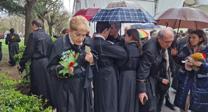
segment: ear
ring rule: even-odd
[[[199,38],[200,42],[205,41],[203,38]]]

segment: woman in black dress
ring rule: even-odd
[[[124,46],[128,54],[128,60],[119,61],[125,64],[119,64],[123,66],[120,66],[119,69],[119,93],[118,91],[119,97],[119,112],[135,112],[139,110],[137,110],[138,105],[136,95],[136,72],[138,65],[139,61],[139,57],[141,54],[141,49],[140,51],[141,45],[139,34],[137,30],[135,29],[128,29],[125,35],[125,42]]]
[[[84,46],[83,44],[84,38],[85,40],[86,35],[89,31],[88,21],[83,17],[81,16],[76,16],[71,19],[70,24],[70,30],[69,34],[62,38],[58,38],[53,47],[49,60],[49,70],[51,75],[57,77],[54,84],[55,85],[53,90],[53,96],[55,99],[55,104],[58,112],[91,112],[93,108],[92,103],[91,95],[92,91],[90,81],[90,79],[92,76],[90,65],[93,61],[93,57],[89,47]],[[60,62],[67,53],[69,51],[70,51],[74,52],[76,59],[75,63],[78,63],[73,66],[72,67],[70,63],[69,62],[68,73],[64,74],[65,73],[59,73],[64,70],[64,66],[60,64]]]

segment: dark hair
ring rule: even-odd
[[[189,33],[191,34],[195,34],[199,36],[199,38],[202,38],[202,41],[198,44],[200,45],[207,42],[207,38],[205,32],[202,30],[194,30]],[[189,36],[189,40],[188,43],[190,41],[190,37]]]
[[[43,22],[41,20],[37,19],[36,19],[32,21],[32,25],[36,25],[38,27],[42,27],[43,26]]]
[[[139,49],[141,46],[141,41],[139,33],[136,29],[128,29],[130,30],[126,30],[128,31],[126,32],[128,36],[132,36],[134,41],[137,41],[137,45]]]
[[[10,33],[14,33],[15,32],[14,28],[11,28],[10,31]]]
[[[64,28],[61,32],[61,34],[65,34],[68,33],[68,28]]]
[[[106,29],[108,29],[112,26],[108,23],[110,22],[97,22],[96,27],[96,33],[101,33]]]

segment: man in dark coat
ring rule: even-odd
[[[42,23],[40,20],[33,20],[32,23],[32,30],[33,32],[29,35],[28,42],[27,42],[25,50],[21,59],[19,63],[19,71],[21,72],[23,71],[28,60],[31,60],[30,71],[31,89],[32,94],[33,94],[49,99],[49,76],[47,70],[48,61],[48,57],[50,53],[50,48],[51,50],[52,43],[51,39],[47,33],[41,28],[43,24]]]
[[[119,36],[119,31],[121,27],[120,23],[111,23],[111,26],[109,35],[107,39],[107,40],[112,42],[115,43],[120,43],[122,40],[120,34]]]
[[[169,86],[170,82],[170,78],[167,78],[158,79],[158,75],[160,75],[160,65],[162,64],[164,57],[163,59],[163,55],[166,54],[167,57],[167,50],[171,45],[174,39],[174,34],[171,28],[166,28],[159,31],[157,38],[151,39],[144,44],[143,49],[143,53],[142,58],[139,65],[137,76],[137,83],[138,95],[140,102],[141,103],[139,108],[140,110],[140,112],[159,112],[159,111],[161,107],[158,107],[161,105],[157,105],[159,100],[161,100],[156,97],[158,96],[162,95],[155,92],[157,91],[155,90],[160,89],[156,86],[158,82],[162,83],[165,86]],[[162,68],[167,72],[166,66],[165,68]],[[165,74],[168,76],[166,77],[170,77],[169,74]]]
[[[93,37],[93,49],[97,54],[98,55],[98,59],[96,63],[98,69],[94,71],[94,86],[95,106],[95,112],[118,112],[118,95],[117,76],[116,69],[114,64],[116,61],[123,60],[127,58],[127,54],[123,48],[112,43],[113,42],[106,41],[110,31],[110,24],[107,22],[98,22],[96,26],[96,30],[97,34]]]
[[[19,51],[19,44],[17,44],[21,41],[19,35],[15,33],[15,31],[13,27],[12,29],[11,27],[10,32],[7,36],[5,42],[8,46],[9,50],[9,63],[12,67],[13,66],[16,64],[14,57],[16,53],[17,55]]]

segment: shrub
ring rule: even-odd
[[[30,96],[24,95],[18,91],[15,90],[16,85],[20,83],[22,81],[12,80],[10,78],[6,76],[8,75],[2,74],[0,72],[0,112],[52,112],[52,108],[51,107],[45,108],[43,108],[43,106],[45,103],[46,102],[42,100],[35,96]]]

